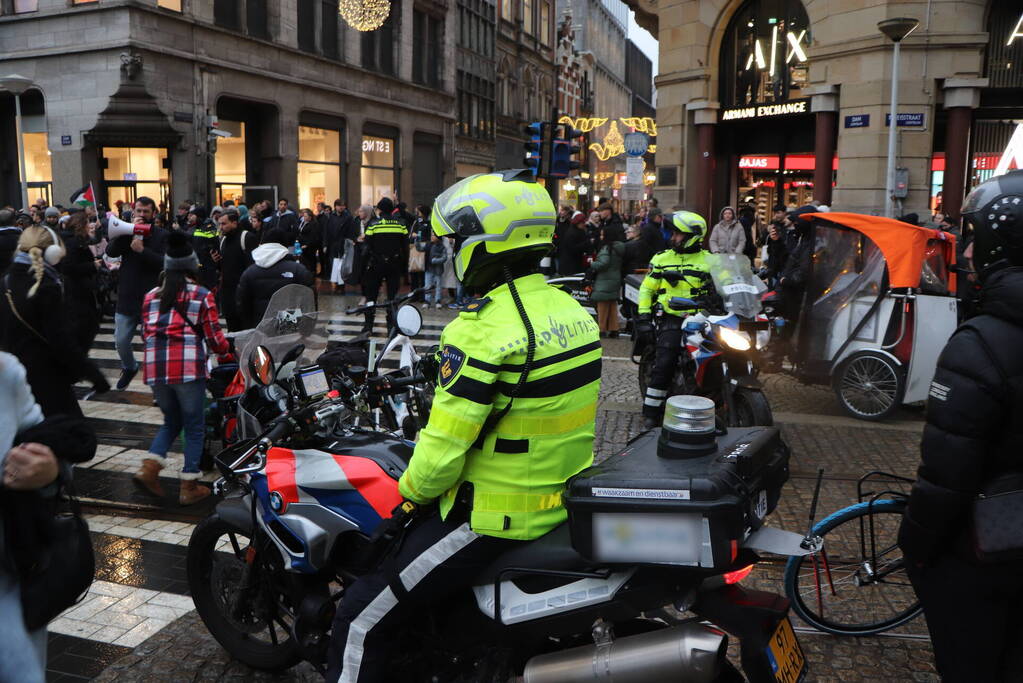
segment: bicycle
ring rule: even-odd
[[[864,491],[865,484],[913,483],[912,479],[873,470],[860,478],[857,487],[859,502],[837,511],[814,525],[808,537],[824,543],[819,552],[790,558],[787,564],[784,578],[785,590],[794,610],[807,624],[826,633],[849,636],[875,635],[893,629],[914,619],[923,611],[905,570],[905,563],[897,543],[898,529],[908,502],[907,494],[897,490]]]

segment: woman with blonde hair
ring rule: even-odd
[[[56,232],[46,226],[30,226],[23,231],[11,266],[0,282],[0,348],[16,356],[26,368],[29,384],[45,416],[64,414],[82,416],[72,385],[81,380],[89,381],[98,394],[109,390],[109,383],[79,344],[64,312],[65,308],[63,281],[56,267],[65,255],[65,247]]]

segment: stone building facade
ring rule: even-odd
[[[354,205],[390,193],[411,204],[429,201],[455,177],[456,73],[455,42],[457,15],[454,0],[393,0],[389,20],[379,30],[359,34],[338,18],[335,3],[316,0],[92,0],[2,0],[0,7],[0,76],[17,72],[35,85],[23,98],[32,195],[48,195],[54,203],[65,203],[72,190],[93,181],[101,202],[110,204],[145,194],[173,205],[185,198],[210,204],[228,199],[289,198],[296,207],[343,197]],[[11,144],[0,150],[0,202],[17,203],[17,160]],[[14,138],[12,97],[0,92],[0,132],[6,141]],[[210,137],[211,116],[230,137]]]
[[[684,203],[712,215],[723,205],[751,201],[762,210],[779,201],[792,206],[814,198],[843,210],[880,214],[884,209],[893,43],[877,29],[879,21],[899,17],[917,18],[920,26],[902,41],[897,139],[898,166],[905,169],[906,196],[898,198],[898,211],[926,215],[938,208],[957,218],[964,192],[996,171],[1003,158],[1016,153],[1011,141],[1023,122],[1023,33],[1023,4],[998,0],[917,0],[861,2],[821,0],[628,0],[642,25],[659,37],[657,195],[664,205]],[[1023,165],[1022,151],[1010,166]]]

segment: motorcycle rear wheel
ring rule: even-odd
[[[228,603],[241,588],[231,584],[231,579],[240,579],[246,565],[246,551],[250,540],[247,532],[242,532],[222,520],[215,514],[198,524],[189,542],[186,568],[190,591],[198,613],[214,638],[236,659],[253,668],[270,671],[280,671],[300,662],[300,655],[289,625],[278,606],[281,596],[271,589],[272,583],[268,581],[254,595],[250,593],[240,598],[247,604],[238,615],[231,615]],[[252,565],[258,572],[262,566],[258,561]],[[272,596],[272,608],[268,603]]]

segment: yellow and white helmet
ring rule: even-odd
[[[484,286],[497,281],[503,267],[531,262],[533,266],[552,249],[556,215],[554,205],[547,191],[534,181],[530,171],[522,168],[471,176],[454,184],[438,196],[433,208],[432,219],[433,230],[439,236],[454,236],[456,241],[454,259],[455,273],[459,280],[468,287]]]

